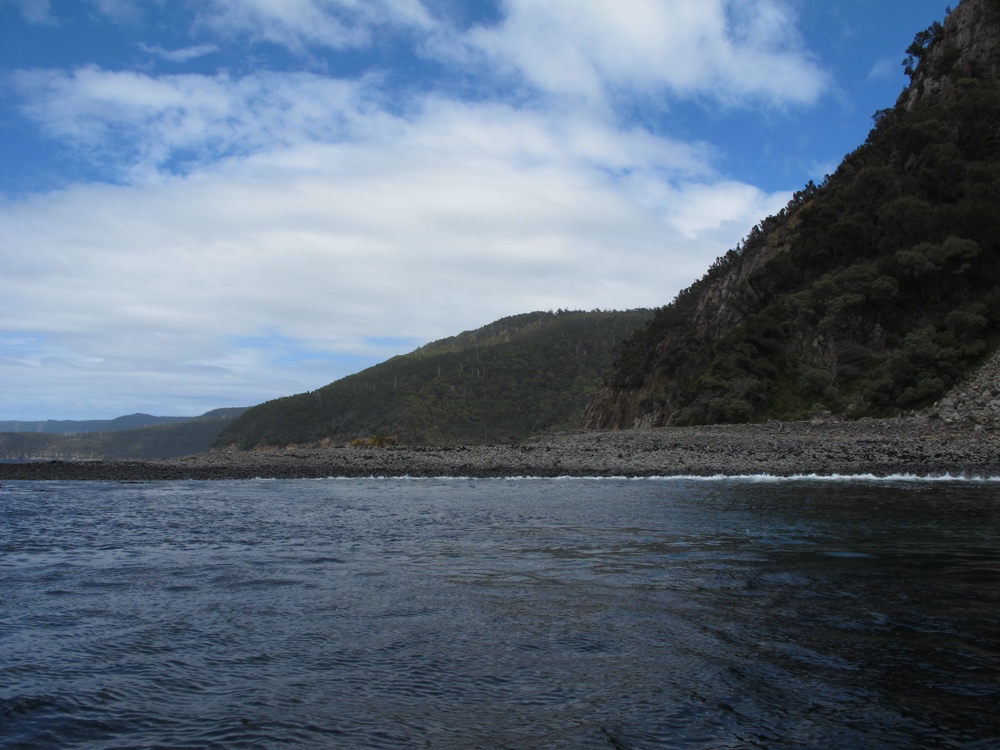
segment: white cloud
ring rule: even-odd
[[[102,13],[119,22],[128,23],[134,23],[138,21],[141,15],[138,5],[136,0],[89,0]]]
[[[349,82],[308,74],[259,74],[235,80],[223,73],[216,76],[188,75],[155,77],[133,72],[109,72],[90,66],[73,71],[47,70],[21,71],[12,76],[13,85],[28,99],[21,112],[37,122],[47,134],[90,153],[105,169],[123,174],[150,175],[174,158],[187,162],[173,165],[179,170],[236,154],[247,154],[298,141],[348,138],[364,114],[365,82]],[[364,127],[372,127],[373,120],[365,119]]]
[[[168,50],[158,45],[150,45],[140,42],[137,46],[144,51],[169,62],[182,63],[219,51],[219,47],[214,44],[204,44],[173,50]]]
[[[112,72],[89,67],[69,72],[54,70],[21,71],[12,77],[13,84],[28,100],[20,109],[53,137],[90,151],[104,166],[145,176],[169,166],[176,170],[178,158],[189,160],[181,171],[193,170],[233,156],[267,154],[277,148],[307,143],[336,143],[398,137],[410,124],[406,117],[389,113],[384,107],[388,98],[376,79],[345,81],[307,73],[260,73],[245,77],[185,75],[155,77],[133,72]],[[708,147],[681,143],[635,128],[620,131],[601,120],[579,113],[521,114],[509,105],[485,103],[475,106],[432,96],[415,101],[408,109],[422,123],[419,150],[468,149],[470,153],[493,152],[527,163],[559,157],[609,171],[664,168],[687,173],[705,171]],[[466,122],[458,142],[452,141],[454,118],[467,112],[478,112],[475,122]],[[369,156],[377,163],[386,160],[375,152]],[[294,152],[282,152],[284,159],[293,158]]]
[[[336,49],[366,47],[372,40],[373,31],[381,27],[412,28],[427,31],[436,25],[419,0],[280,0],[208,0],[199,12],[199,26],[221,36],[246,35],[255,40],[279,44],[297,52],[304,52],[308,45],[316,44]]]
[[[497,103],[472,104],[431,97],[413,103],[405,117],[379,107],[380,90],[304,74],[262,74],[245,78],[177,76],[156,79],[89,68],[69,74],[38,72],[21,76],[21,87],[37,92],[27,111],[61,140],[103,150],[130,141],[152,178],[125,185],[77,185],[61,192],[0,204],[0,265],[0,316],[7,330],[39,341],[0,363],[0,373],[11,386],[0,398],[0,412],[13,416],[18,404],[42,403],[48,387],[121,404],[103,413],[138,409],[137,394],[159,393],[177,403],[184,392],[201,394],[204,407],[252,402],[320,386],[363,365],[413,347],[380,347],[379,338],[421,342],[459,332],[505,315],[537,309],[653,306],[663,304],[745,233],[763,207],[786,200],[738,183],[716,181],[703,147],[678,143],[637,128],[622,131],[589,114],[521,110]],[[180,152],[210,152],[233,141],[244,145],[222,160],[214,157],[178,177],[162,170]],[[297,365],[273,352],[293,350]]]
[[[875,62],[869,72],[865,80],[868,81],[879,81],[893,80],[900,79],[901,67],[898,62],[888,58],[883,57]]]
[[[790,0],[585,0],[503,0],[501,22],[463,32],[431,14],[420,0],[208,0],[198,12],[198,29],[224,38],[236,35],[277,44],[303,55],[316,45],[340,50],[366,48],[391,32],[410,32],[419,48],[429,56],[470,65],[485,64],[494,75],[499,70],[519,74],[548,94],[568,95],[594,104],[625,95],[703,97],[735,105],[757,100],[781,105],[811,103],[828,87],[827,78],[810,57],[797,35],[794,8]]]
[[[720,99],[728,103],[762,100],[784,104],[812,103],[826,86],[825,76],[802,48],[794,32],[795,24],[790,6],[780,0],[704,0],[695,4],[686,0],[506,0],[506,18],[499,25],[471,30],[467,41],[495,62],[517,69],[543,90],[596,102],[608,93],[672,94]]]
[[[54,20],[51,14],[51,9],[49,0],[14,0],[14,4],[20,7],[21,16],[26,22],[36,24],[53,24]]]

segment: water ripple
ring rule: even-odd
[[[333,482],[4,483],[0,514],[0,746],[31,748],[219,747],[468,748],[997,747],[996,703],[1000,700],[1000,587],[1000,506],[989,483],[886,481],[761,481],[503,480],[344,480]]]

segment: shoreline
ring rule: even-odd
[[[871,475],[878,477],[901,475],[982,478],[1000,476],[1000,434],[989,429],[950,425],[936,419],[910,418],[853,421],[815,420],[805,422],[663,428],[554,434],[511,445],[437,447],[425,446],[268,448],[246,451],[227,449],[172,459],[63,461],[0,464],[0,480],[101,480],[105,481],[265,479],[349,477],[454,477],[477,478],[512,477],[585,477],[848,476]]]

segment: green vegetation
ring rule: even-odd
[[[633,410],[626,419],[655,412],[660,423],[686,424],[803,418],[823,409],[853,417],[886,415],[932,403],[997,345],[1000,322],[1000,84],[974,60],[963,60],[939,23],[916,38],[905,64],[911,76],[938,75],[933,93],[909,99],[905,91],[896,107],[876,113],[870,136],[818,187],[811,183],[779,213],[756,225],[744,243],[718,260],[703,278],[681,293],[628,341],[605,383],[612,392],[633,392]],[[729,317],[704,312],[725,298]]]
[[[404,444],[450,445],[518,441],[534,433],[575,427],[582,411],[611,362],[620,342],[651,317],[650,310],[619,312],[537,312],[505,318],[480,329],[438,341],[311,392],[274,400],[250,409],[219,436],[216,447],[234,445],[246,449],[261,445],[313,444],[326,440],[342,443],[358,437],[395,436]]]
[[[219,433],[245,410],[244,408],[228,408],[214,410],[196,418],[169,418],[177,421],[144,428],[65,434],[30,432],[0,432],[0,458],[11,459],[43,458],[54,459],[145,459],[168,458],[208,451]]]

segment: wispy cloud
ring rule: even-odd
[[[545,91],[593,100],[624,90],[633,94],[694,96],[721,100],[729,104],[766,100],[781,104],[812,103],[827,86],[826,77],[805,51],[796,35],[791,6],[776,0],[751,0],[732,2],[709,0],[697,3],[678,0],[509,0],[505,20],[494,27],[473,29],[466,40],[494,62],[517,70]]]
[[[866,77],[866,81],[876,81],[893,80],[898,78],[901,67],[900,62],[886,58],[879,58],[873,65]]]
[[[132,24],[138,22],[142,13],[138,0],[88,0],[100,12],[116,21],[121,23]]]
[[[238,36],[274,43],[303,54],[314,44],[336,49],[368,47],[385,31],[409,31],[426,55],[469,64],[484,63],[496,72],[516,73],[545,92],[597,101],[608,95],[671,95],[707,97],[731,104],[766,101],[781,105],[811,103],[828,87],[827,77],[806,51],[796,32],[794,5],[786,0],[706,0],[697,4],[684,0],[505,0],[501,23],[462,30],[431,14],[419,0],[258,0],[209,0],[198,13],[197,28],[224,37]]]
[[[189,75],[155,77],[135,72],[109,72],[91,66],[71,71],[53,70],[20,71],[11,77],[12,84],[26,99],[21,111],[36,122],[47,134],[88,154],[95,164],[111,176],[148,175],[164,168],[185,171],[235,155],[245,155],[304,140],[326,141],[347,138],[360,127],[368,128],[376,124],[366,116],[363,126],[359,119],[364,116],[365,81],[343,81],[305,73],[291,74],[262,73],[235,79],[223,73],[215,76]]]
[[[208,0],[198,12],[198,28],[225,37],[246,36],[255,41],[265,41],[285,46],[293,51],[304,52],[309,45],[320,45],[336,49],[363,47],[371,42],[374,31],[380,27],[420,29],[426,31],[437,25],[419,0],[307,0]]]
[[[50,24],[54,23],[54,19],[51,13],[51,8],[49,0],[13,0],[13,4],[19,8],[22,18],[27,22],[33,24]]]
[[[218,51],[219,47],[214,44],[204,44],[172,50],[167,50],[158,45],[150,45],[140,42],[137,46],[145,52],[167,61],[177,63],[182,63],[190,61]]]

